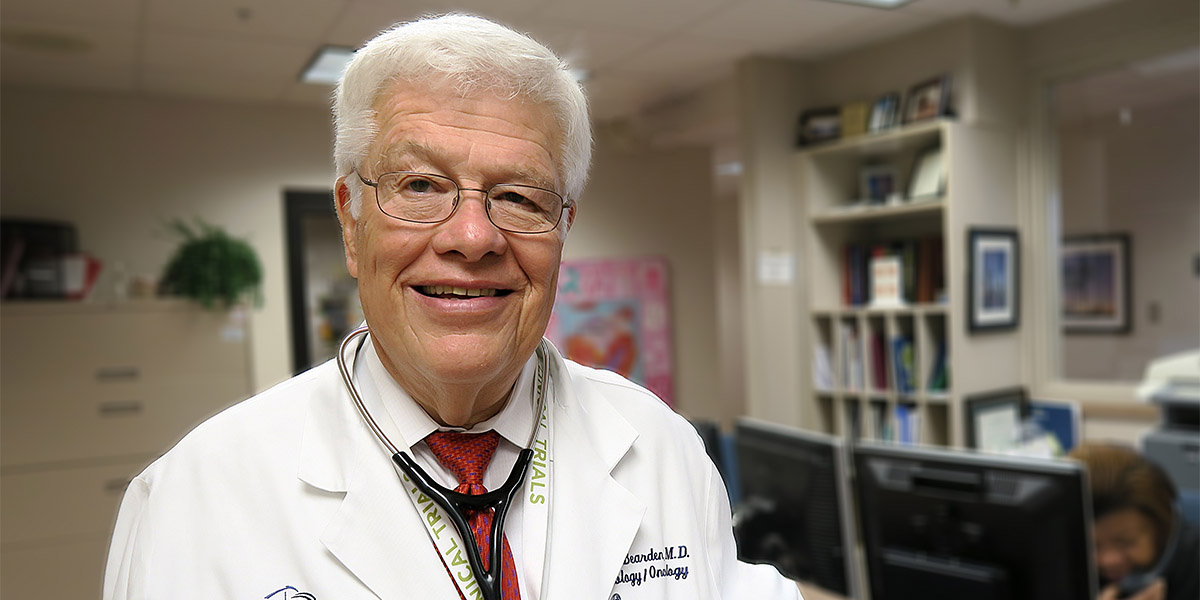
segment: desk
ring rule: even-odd
[[[801,591],[804,600],[849,600],[845,597],[836,593],[828,591],[813,584],[806,582],[796,582]]]

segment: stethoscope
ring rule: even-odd
[[[340,344],[336,359],[345,386],[364,421],[382,445],[391,453],[393,462],[426,495],[445,511],[467,549],[470,568],[486,600],[502,600],[501,587],[503,524],[518,489],[526,477],[533,454],[532,447],[538,427],[533,427],[527,445],[520,452],[507,480],[498,489],[479,495],[469,495],[456,492],[437,483],[407,454],[394,445],[371,416],[358,391],[345,359],[346,350],[354,339],[362,337],[354,351],[356,358],[369,332],[369,326],[363,326],[348,334]],[[476,540],[463,514],[463,510],[478,511],[495,509],[491,526],[489,567],[484,568]],[[542,341],[535,351],[539,359],[537,379],[542,385],[534,385],[534,393],[537,401],[536,416],[542,415],[545,407],[545,388],[549,386],[546,377],[549,367],[549,357]]]

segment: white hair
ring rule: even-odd
[[[509,98],[521,97],[549,107],[559,128],[561,162],[557,175],[564,187],[563,194],[567,199],[577,200],[586,182],[592,151],[592,137],[586,99],[577,81],[571,75],[566,64],[544,46],[525,35],[486,19],[454,13],[398,24],[376,36],[356,52],[336,90],[334,105],[335,144],[334,157],[337,179],[350,174],[366,156],[378,130],[374,105],[379,93],[396,81],[420,82],[441,78],[454,83],[464,96],[488,91]],[[363,186],[356,177],[345,178],[351,194],[351,215],[359,217]]]

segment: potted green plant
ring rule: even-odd
[[[165,268],[160,285],[160,294],[186,297],[202,303],[206,308],[228,308],[251,295],[257,305],[261,305],[261,291],[262,269],[257,254],[247,242],[230,236],[220,228],[197,220],[195,227],[190,227],[181,220],[176,220],[168,225],[173,231],[183,237],[183,241]]]

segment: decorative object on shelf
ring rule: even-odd
[[[897,189],[897,170],[893,165],[869,164],[859,168],[859,197],[869,201],[873,204],[892,203],[899,200]]]
[[[951,80],[949,75],[941,75],[913,86],[909,91],[906,97],[904,111],[904,123],[911,123],[944,116],[950,114]]]
[[[262,305],[261,291],[262,269],[256,252],[247,242],[231,237],[221,228],[199,221],[194,229],[180,220],[174,220],[169,227],[183,238],[183,242],[165,268],[160,284],[160,294],[182,296],[198,301],[208,308],[227,308],[252,295],[257,305]]]
[[[870,108],[870,103],[863,101],[843,105],[840,110],[840,131],[842,139],[860,135],[867,133]]]
[[[1019,253],[1018,234],[1015,229],[992,229],[970,228],[967,243],[969,260],[967,285],[969,330],[973,332],[1011,329],[1017,326],[1019,318]]]
[[[797,146],[806,146],[816,143],[838,139],[841,134],[841,111],[837,106],[806,110],[802,113],[799,120],[797,139]]]
[[[886,255],[884,256],[876,256],[871,259],[871,300],[870,307],[875,308],[898,308],[906,305],[902,296],[903,285],[902,276],[903,265],[901,255]]]
[[[945,170],[943,166],[943,152],[940,145],[936,145],[924,149],[917,153],[910,175],[907,196],[909,201],[939,198],[943,196],[945,189]]]
[[[1125,233],[1112,233],[1103,235],[1073,236],[1064,239],[1061,250],[1062,318],[1064,331],[1071,333],[1128,333],[1131,329],[1131,303],[1130,236]]]
[[[1022,421],[1029,415],[1029,405],[1025,389],[1021,387],[1013,387],[974,394],[965,398],[965,408],[964,429],[967,447],[985,452],[1002,453],[1012,450],[1021,438],[1019,432]]]
[[[900,124],[900,93],[892,92],[879,97],[874,103],[872,108],[868,126],[869,132],[878,132],[895,127]]]

